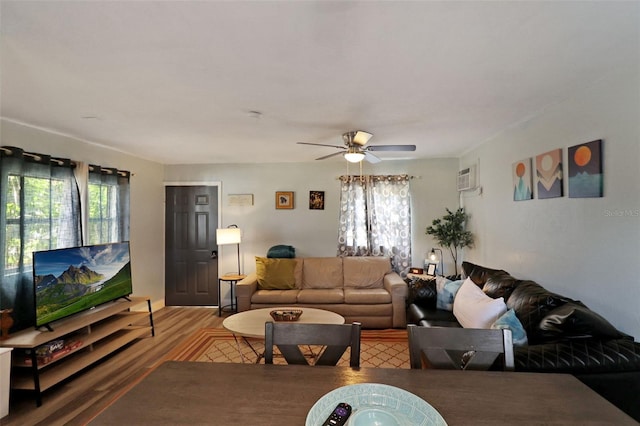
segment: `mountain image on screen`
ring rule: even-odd
[[[115,243],[106,245],[88,246],[34,253],[34,277],[36,316],[36,326],[48,324],[56,320],[81,311],[92,308],[106,302],[132,294],[131,272],[128,243]]]

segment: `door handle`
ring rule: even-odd
[[[211,253],[210,258],[213,259],[217,259],[218,257],[218,251],[216,250],[212,250]]]

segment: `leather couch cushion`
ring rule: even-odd
[[[290,290],[262,290],[258,289],[251,297],[251,304],[268,304],[291,305],[297,303],[297,297],[300,290],[296,289]]]
[[[595,337],[609,339],[618,339],[625,336],[604,318],[591,310],[579,302],[569,302],[549,312],[539,323],[540,335],[544,336],[545,340],[554,340],[566,338],[572,338]]]
[[[578,339],[561,342],[514,347],[515,371],[522,371],[568,373],[576,374],[581,372],[588,373],[634,371],[640,371],[640,345],[629,339],[608,340],[590,339]]]
[[[391,303],[391,295],[384,289],[360,289],[344,288],[344,301],[348,304],[380,304]]]
[[[435,277],[427,280],[415,277],[408,279],[408,305],[414,304],[424,308],[432,309],[436,309],[437,295]]]
[[[304,259],[302,270],[302,289],[325,289],[338,288],[342,289],[343,285],[343,259],[338,257],[311,257]]]
[[[548,291],[538,284],[532,281],[521,281],[513,290],[506,302],[508,308],[514,309],[523,326],[527,333],[529,344],[545,343],[545,336],[541,334],[538,325],[542,319],[552,310],[572,300]]]
[[[490,276],[498,273],[507,274],[508,276],[508,272],[501,270],[488,268],[465,261],[463,261],[462,265],[462,269],[465,277],[471,278],[473,282],[482,288],[484,284]]]
[[[304,289],[300,290],[297,296],[297,303],[302,304],[318,304],[341,303],[345,302],[344,292],[342,288],[327,288],[325,289]]]
[[[344,288],[383,288],[383,279],[386,274],[392,272],[390,259],[386,257],[343,257]]]
[[[437,322],[443,326],[460,327],[459,323],[452,312],[442,310],[425,308],[415,304],[410,304],[407,311],[408,321],[410,323],[418,324],[422,320]]]

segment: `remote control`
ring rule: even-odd
[[[339,403],[334,410],[321,426],[344,426],[352,411],[352,407],[346,403]]]

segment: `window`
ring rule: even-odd
[[[387,256],[391,258],[394,270],[404,276],[410,267],[411,259],[411,221],[409,176],[405,175],[396,176],[341,176],[341,194],[338,256]]]
[[[95,244],[125,241],[129,240],[129,228],[128,224],[129,212],[129,173],[111,169],[102,168],[93,164],[89,169],[87,223],[88,223],[87,244]]]
[[[129,173],[92,165],[87,174],[87,164],[75,165],[71,160],[54,158],[45,155],[28,153],[16,147],[0,147],[0,309],[13,309],[14,326],[12,332],[32,326],[34,319],[32,253],[36,251],[112,242],[127,241],[129,236]],[[86,206],[81,206],[80,188],[86,196]],[[83,228],[86,233],[84,241],[81,232]]]
[[[15,322],[14,329],[18,330],[33,324],[33,294],[32,251],[44,250],[81,245],[80,226],[80,210],[79,195],[70,160],[54,159],[47,156],[25,153],[20,149],[3,147],[0,153],[0,257],[2,261],[0,265],[0,309],[12,308]]]

